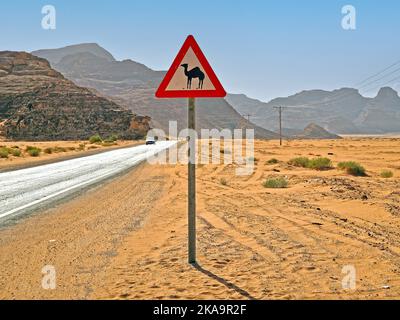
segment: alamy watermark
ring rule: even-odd
[[[346,290],[355,290],[356,288],[356,269],[354,265],[344,265],[342,269],[342,274],[346,275],[342,278],[342,288]]]
[[[50,265],[45,265],[41,270],[41,271],[43,275],[41,283],[43,289],[48,290],[52,290],[56,289],[56,271],[54,266]]]
[[[344,15],[341,22],[341,25],[344,30],[356,30],[357,26],[356,21],[356,9],[354,6],[350,5],[346,5],[342,7],[342,14]]]
[[[178,142],[166,150],[147,159],[150,164],[185,164],[189,163],[205,165],[208,164],[232,164],[236,165],[235,173],[240,176],[247,175],[251,175],[254,171],[254,129],[234,129],[233,131],[229,129],[200,129],[200,135],[197,131],[190,129],[183,129],[178,134],[177,121],[170,121],[168,135],[161,129],[153,129],[149,131],[147,135],[153,137],[157,137],[158,142],[168,140]],[[221,150],[221,144],[223,144],[223,148]],[[191,152],[189,156],[189,148]]]
[[[45,5],[44,7],[43,5],[41,12],[44,16],[43,16],[41,21],[41,25],[44,30],[55,30],[56,28],[56,8],[52,5]]]

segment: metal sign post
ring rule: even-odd
[[[188,128],[190,131],[195,130],[195,98],[216,98],[225,97],[226,93],[214,72],[193,36],[188,36],[182,47],[164,78],[155,94],[157,98],[188,98]],[[196,263],[196,176],[195,172],[196,148],[196,141],[189,141],[189,147],[188,154],[189,158],[188,165],[188,262],[192,264]]]
[[[190,141],[188,154],[189,158],[188,165],[188,262],[192,264],[196,263],[196,181],[195,162],[196,154],[195,156],[196,149],[195,147],[196,141]],[[195,98],[188,98],[188,130],[195,130]]]

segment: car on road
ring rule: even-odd
[[[147,137],[146,140],[146,145],[152,145],[156,144],[156,139],[153,137]]]

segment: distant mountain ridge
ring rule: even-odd
[[[396,132],[400,132],[400,97],[396,91],[388,87],[383,87],[375,98],[364,97],[354,88],[344,88],[332,91],[314,90],[304,91],[288,97],[274,99],[267,103],[252,99],[242,94],[229,94],[226,99],[238,112],[252,115],[252,121],[259,126],[266,127],[276,130],[278,126],[277,113],[273,107],[278,106],[286,107],[283,114],[283,126],[286,131],[301,129],[311,123],[316,123],[326,130],[338,134],[355,134],[360,133],[380,134]]]
[[[81,52],[75,54],[63,56],[58,63],[52,65],[67,78],[74,79],[79,85],[92,87],[101,92],[111,95],[117,95],[125,92],[131,88],[145,88],[158,85],[158,80],[166,73],[162,72],[154,71],[142,64],[129,60],[120,61],[110,60],[96,55],[90,52]]]
[[[58,49],[39,50],[31,53],[37,56],[48,59],[53,68],[78,85],[94,89],[118,103],[141,115],[149,115],[152,119],[153,126],[168,131],[169,120],[177,120],[179,129],[187,128],[187,99],[155,99],[155,92],[165,73],[164,71],[155,71],[142,64],[131,60],[117,61],[104,49],[97,45],[89,44],[81,44]],[[197,108],[197,127],[207,129],[223,129],[248,128],[255,129],[255,135],[259,138],[276,138],[278,134],[257,126],[243,118],[225,99],[198,99]]]
[[[283,132],[288,135],[299,135],[304,128],[313,123],[332,133],[339,134],[374,134],[400,132],[400,99],[396,91],[387,87],[381,89],[376,98],[363,97],[355,88],[344,88],[332,91],[316,90],[303,91],[288,97],[276,98],[267,103],[239,94],[230,94],[224,99],[199,99],[197,111],[198,128],[255,128],[257,137],[266,138],[276,138],[277,134],[272,131],[278,131],[278,116],[273,107],[278,106],[286,107],[283,114]],[[154,93],[165,73],[164,71],[155,71],[140,63],[130,60],[118,61],[106,50],[96,44],[81,44],[62,48],[34,51],[32,54],[48,59],[53,68],[80,86],[91,88],[139,114],[152,116],[153,126],[167,130],[169,120],[177,120],[179,129],[186,127],[186,99],[154,99]],[[250,122],[243,118],[242,114],[251,114]]]
[[[295,134],[295,138],[302,139],[343,139],[339,136],[331,133],[319,126],[313,123],[311,123],[300,133],[296,135]]]
[[[52,65],[60,62],[63,57],[70,55],[81,53],[89,52],[101,58],[107,59],[109,61],[115,61],[115,59],[110,52],[109,52],[95,43],[83,43],[85,44],[72,45],[68,46],[58,49],[52,49],[46,50],[48,49],[39,50],[31,52],[33,55],[41,57],[49,61]]]

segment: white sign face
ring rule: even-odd
[[[182,60],[182,64],[180,66],[176,71],[173,76],[166,89],[166,91],[177,90],[215,90],[215,88],[211,81],[209,77],[203,68],[192,48],[189,48],[186,54]]]

